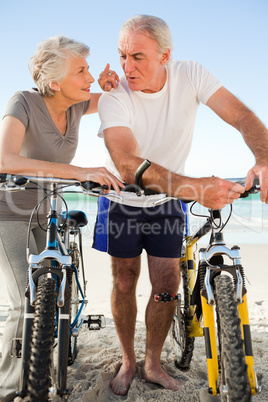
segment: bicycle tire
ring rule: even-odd
[[[251,391],[247,371],[240,321],[237,305],[234,295],[234,288],[232,280],[229,276],[225,275],[215,276],[215,294],[217,313],[220,329],[220,336],[219,343],[221,344],[220,363],[219,392],[220,391],[221,400],[225,402],[246,402],[251,401]]]
[[[176,312],[174,316],[170,331],[173,349],[175,356],[174,363],[177,368],[183,371],[187,371],[190,367],[194,349],[194,345],[195,337],[188,337],[188,328],[190,320],[190,314],[189,316],[190,307],[190,303],[188,283],[188,276],[187,267],[185,264],[181,264],[182,282],[180,289],[181,299],[179,304],[181,305],[177,304]]]
[[[32,339],[29,366],[29,374],[27,390],[27,400],[33,402],[48,401],[49,393],[49,389],[51,385],[51,370],[53,355],[54,332],[55,318],[56,288],[56,283],[53,278],[41,277],[38,282],[36,298],[35,315],[33,325]]]

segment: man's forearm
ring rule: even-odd
[[[172,172],[160,165],[151,161],[151,165],[144,173],[142,177],[142,183],[143,187],[148,187],[160,193],[164,193],[181,199],[197,201],[206,207],[220,208],[239,196],[245,189],[240,185],[234,186],[233,183],[214,177],[193,178],[180,175]],[[105,144],[118,171],[124,183],[134,184],[135,180],[135,172],[145,159],[140,156],[140,151],[137,142],[130,129],[125,127],[115,127],[105,131]]]
[[[148,187],[156,191],[183,199],[195,199],[192,197],[196,196],[195,185],[196,187],[196,179],[181,175],[173,173],[158,164],[152,163],[150,167],[145,171],[142,182],[144,187]]]
[[[239,130],[243,136],[246,143],[255,156],[257,164],[268,164],[268,131],[264,125],[256,115],[251,111],[249,111],[241,117]]]
[[[234,199],[237,199],[244,190],[243,186],[215,177],[209,177],[193,178],[176,174],[171,172],[159,165],[152,163],[150,167],[145,171],[142,177],[142,183],[143,187],[147,187],[160,193],[164,193],[182,200],[189,200],[196,201],[209,208],[221,208],[228,203],[232,203]],[[130,158],[126,162],[128,173],[128,183],[134,183],[135,171],[143,161],[143,158]],[[130,167],[130,166],[132,166],[132,172]]]

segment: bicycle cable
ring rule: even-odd
[[[28,226],[26,242],[27,258],[29,253],[30,236],[31,226],[34,214],[37,210],[39,208],[39,204],[43,202],[43,201],[46,197],[43,198],[43,199],[36,204],[32,211],[29,219]],[[37,189],[36,187],[39,187],[46,195],[47,197],[47,189],[43,188],[39,183],[31,182],[32,181],[28,182],[31,183],[35,185],[35,187],[29,187],[28,186],[28,190],[31,189],[35,190]],[[38,220],[37,221],[39,226],[40,226]]]
[[[42,203],[43,202],[44,202],[47,198],[50,203],[50,207],[51,206],[50,197],[55,194],[57,193],[57,194],[63,203],[64,203],[66,211],[66,216],[63,221],[62,225],[64,226],[67,220],[68,214],[68,208],[66,200],[56,191],[54,190],[49,192],[51,193],[49,194],[47,194],[39,203],[37,213],[37,221],[40,228],[46,232],[51,221],[51,217],[49,222],[46,227],[45,229],[40,222],[39,217],[39,209]]]
[[[231,217],[233,208],[232,204],[229,204],[230,210],[229,214],[226,220],[222,225],[218,233],[221,233],[224,228],[225,228]]]
[[[196,203],[197,205],[197,201],[194,201],[190,207],[190,212],[193,216],[197,217],[206,218],[210,218],[210,216],[208,215],[198,214],[193,212],[193,208]]]
[[[31,230],[31,226],[34,214],[36,213],[36,218],[38,225],[40,229],[46,232],[48,227],[50,223],[48,223],[46,228],[44,228],[40,222],[39,217],[39,211],[40,207],[45,200],[47,199],[51,206],[50,198],[53,194],[57,193],[59,197],[60,197],[64,204],[66,209],[66,216],[63,222],[63,226],[66,223],[68,215],[68,208],[66,200],[58,193],[58,189],[54,190],[50,190],[46,188],[43,188],[39,183],[31,182],[41,189],[46,194],[44,198],[37,203],[32,211],[29,219],[27,235],[26,243],[27,251],[27,257],[29,254],[30,234]],[[61,189],[69,186],[63,186],[59,189]],[[34,189],[33,187],[30,189]]]

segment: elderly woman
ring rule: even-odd
[[[90,180],[112,186],[119,192],[121,183],[103,167],[99,168],[84,168],[71,165],[77,147],[79,123],[83,115],[97,112],[98,101],[101,94],[90,94],[90,87],[94,80],[89,71],[86,58],[89,54],[89,48],[82,43],[63,37],[56,36],[40,43],[35,54],[30,61],[30,70],[38,89],[16,92],[8,103],[0,130],[0,172],[48,177],[73,178],[81,181]],[[11,193],[0,192],[0,267],[5,276],[10,300],[10,311],[5,327],[0,374],[0,400],[9,401],[13,399],[18,388],[20,369],[20,359],[11,358],[9,353],[12,339],[22,337],[23,302],[27,264],[25,253],[25,241],[30,213],[38,200],[38,192],[33,190]],[[41,252],[45,239],[45,233],[37,224],[32,227],[30,245],[32,252]],[[118,78],[116,74],[108,71],[109,65],[105,70],[106,82],[114,82]],[[41,219],[45,222],[47,210],[42,210]]]

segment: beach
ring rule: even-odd
[[[88,304],[84,314],[103,314],[106,319],[106,328],[94,331],[90,331],[84,326],[78,339],[79,351],[75,363],[69,368],[68,385],[72,391],[68,401],[93,401],[99,402],[114,401],[147,402],[158,400],[163,402],[176,401],[196,402],[215,401],[220,399],[210,396],[207,392],[208,387],[204,338],[197,338],[195,342],[195,348],[190,371],[182,372],[176,369],[173,362],[174,357],[169,336],[167,338],[164,345],[161,358],[163,366],[170,375],[183,380],[183,386],[176,392],[164,389],[157,385],[144,382],[141,377],[141,369],[144,361],[145,345],[145,330],[144,319],[146,306],[150,293],[150,286],[147,267],[146,255],[142,253],[142,268],[137,290],[138,313],[136,329],[135,344],[137,359],[137,370],[127,396],[120,396],[114,395],[110,387],[110,382],[113,377],[115,369],[121,358],[120,346],[112,317],[110,305],[110,298],[112,283],[110,264],[110,257],[105,253],[100,253],[87,246],[84,247],[87,284],[87,294]],[[255,366],[262,392],[254,397],[252,401],[268,401],[268,361],[267,357],[268,345],[268,301],[267,294],[268,270],[267,245],[254,245],[246,244],[241,246],[241,256],[247,279],[248,298]],[[0,299],[0,338],[2,342],[2,333],[7,313],[8,303],[6,292],[2,289]]]

